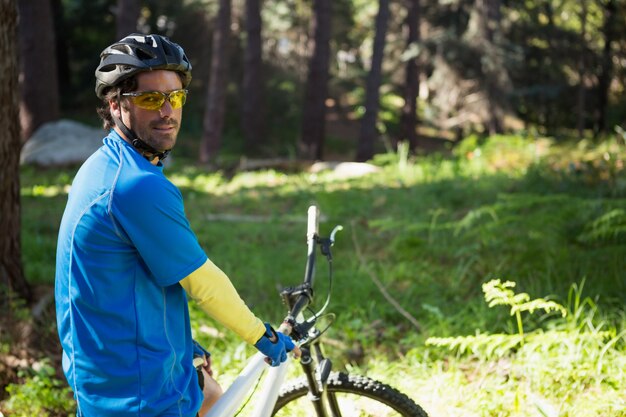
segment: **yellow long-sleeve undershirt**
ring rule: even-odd
[[[254,315],[242,299],[225,273],[208,259],[203,265],[179,282],[190,297],[210,316],[237,334],[250,344],[254,344],[262,337],[266,330],[262,321]]]

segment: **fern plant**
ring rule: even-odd
[[[626,210],[617,208],[618,209],[613,209],[604,214],[586,226],[585,231],[577,238],[581,243],[621,242],[626,234]]]
[[[523,344],[524,332],[522,317],[521,313],[526,311],[532,314],[535,310],[543,310],[547,313],[554,311],[559,312],[564,318],[567,314],[567,310],[561,304],[543,298],[539,298],[531,300],[527,293],[520,293],[516,294],[513,290],[517,283],[510,281],[503,282],[498,278],[482,284],[482,289],[484,293],[485,299],[489,307],[493,307],[499,305],[506,305],[510,306],[510,314],[515,316],[519,335]]]
[[[501,305],[509,306],[511,316],[515,316],[518,330],[517,334],[478,334],[471,336],[441,337],[431,337],[426,340],[426,344],[431,346],[444,347],[455,350],[460,354],[471,352],[485,358],[502,357],[507,353],[524,344],[526,339],[522,317],[523,312],[533,313],[538,310],[542,310],[546,313],[557,312],[564,318],[567,314],[567,309],[559,303],[542,298],[531,299],[527,293],[516,293],[512,290],[516,287],[516,282],[508,281],[503,282],[499,279],[495,279],[482,284],[485,300],[490,308]]]

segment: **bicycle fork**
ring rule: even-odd
[[[324,357],[320,345],[317,343],[312,346],[315,356],[315,360],[313,359],[310,347],[303,347],[300,362],[307,380],[309,388],[309,398],[313,405],[318,417],[341,417],[341,413],[334,393],[329,392],[326,388],[328,378],[330,374],[332,366],[330,359]],[[317,362],[317,366],[313,365]]]

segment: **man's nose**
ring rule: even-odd
[[[166,99],[163,104],[159,110],[161,117],[166,117],[171,115],[173,111],[173,108],[170,102]]]

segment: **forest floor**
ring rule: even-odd
[[[32,368],[35,363],[43,358],[49,358],[56,363],[60,363],[61,352],[55,325],[54,284],[39,284],[32,286],[33,300],[30,306],[20,302],[10,307],[8,313],[0,317],[0,341],[2,345],[0,352],[0,399],[7,395],[4,388],[9,384],[18,381],[21,371]]]

